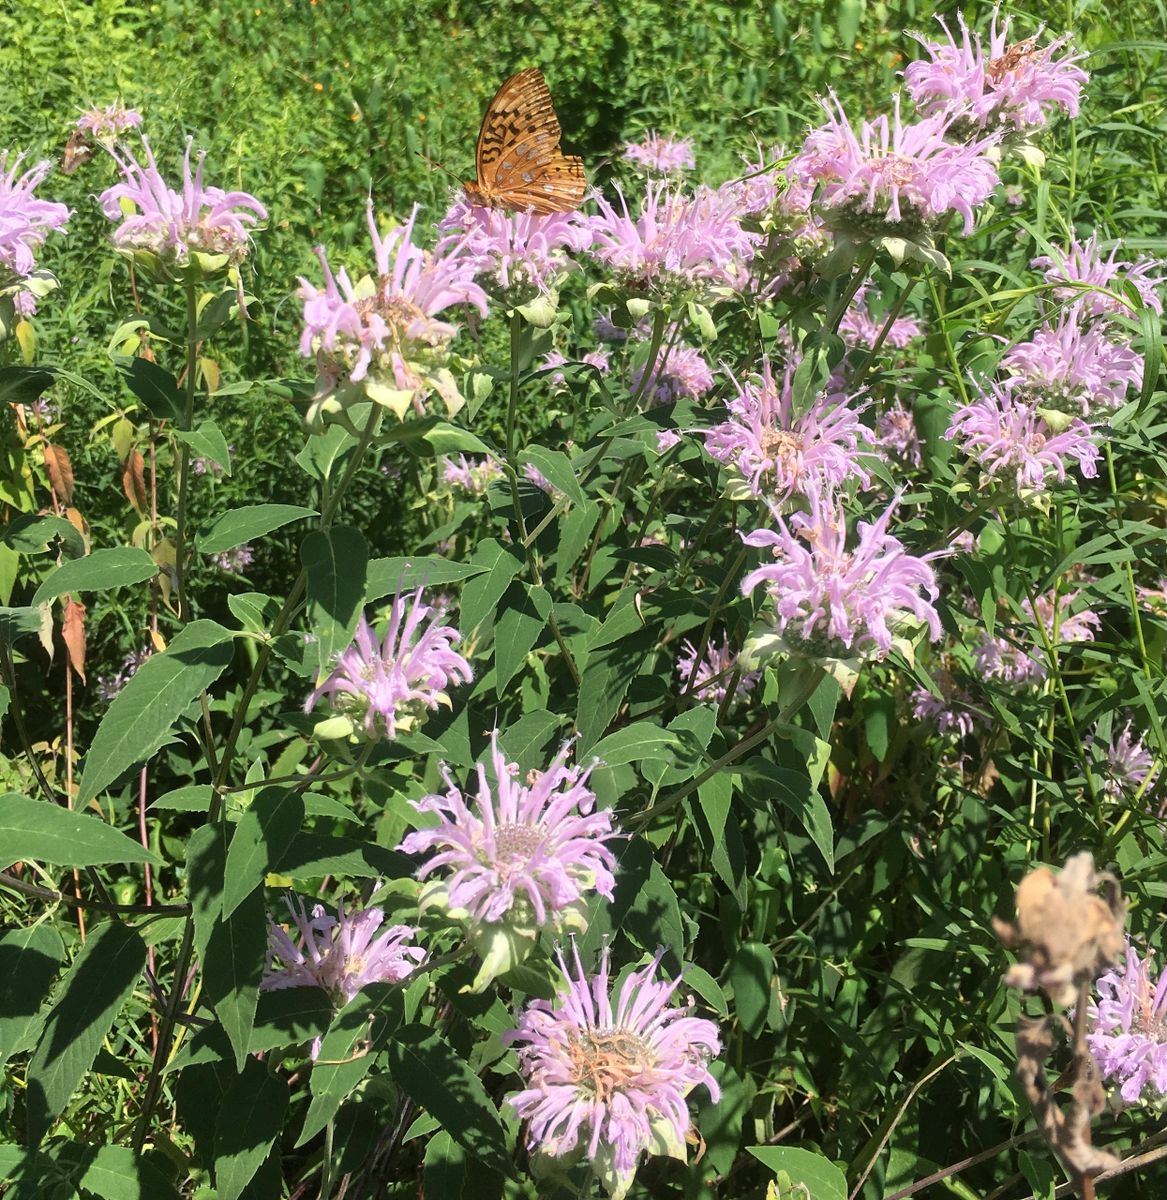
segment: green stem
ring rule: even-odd
[[[885,343],[908,298],[918,282],[918,278],[913,278],[905,288],[901,290],[889,311],[875,342],[868,351],[850,386],[852,393],[858,393],[879,352]]]
[[[186,533],[191,450],[189,442],[183,440],[179,444],[178,487],[176,525],[175,567],[176,579],[176,609],[180,622],[190,620],[190,614],[186,591],[186,560],[187,556]],[[197,368],[197,325],[198,321],[196,284],[190,280],[186,286],[187,329],[186,334],[186,365],[182,432],[189,432],[193,423]]]

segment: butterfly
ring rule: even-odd
[[[540,70],[531,67],[508,78],[497,91],[486,110],[476,147],[476,181],[462,184],[467,198],[472,205],[544,214],[573,211],[582,203],[586,184],[583,162],[580,157],[564,155],[560,149],[560,126],[553,107],[550,92]]]

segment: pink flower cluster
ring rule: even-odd
[[[923,626],[933,642],[941,637],[941,624],[933,604],[939,592],[930,561],[939,555],[912,556],[888,530],[895,502],[873,523],[858,521],[858,542],[848,550],[846,519],[840,500],[811,492],[809,512],[797,512],[787,520],[776,516],[778,530],[761,529],[742,537],[746,545],[769,548],[776,561],[748,573],[742,583],[743,595],[762,587],[773,611],[765,615],[788,648],[815,658],[885,658],[895,638],[915,625]]]
[[[1007,638],[1000,635],[987,636],[975,649],[976,667],[984,679],[998,679],[1014,687],[1044,679],[1047,674],[1045,641],[1049,641],[1051,647],[1095,640],[1095,631],[1101,627],[1101,619],[1091,609],[1071,610],[1081,593],[1080,588],[1066,592],[1045,594],[1037,597],[1035,606],[1027,599],[1021,602],[1021,609],[1030,622]],[[1039,631],[1039,623],[1046,633],[1044,639]]]
[[[309,695],[304,708],[309,713],[323,697],[329,696],[333,709],[353,725],[362,727],[366,736],[395,738],[400,730],[407,733],[428,711],[448,702],[447,688],[473,679],[470,663],[453,648],[461,639],[458,631],[441,623],[445,613],[424,604],[420,587],[409,599],[400,594],[393,597],[386,634],[380,640],[363,613],[358,624],[354,643],[341,653],[330,675]]]
[[[491,482],[503,476],[502,466],[493,458],[486,456],[473,462],[460,452],[456,459],[444,456],[440,461],[442,481],[472,495],[480,495],[485,492]]]
[[[187,138],[180,191],[171,187],[160,173],[148,140],[143,136],[144,165],[126,148],[110,148],[123,179],[101,193],[100,201],[105,217],[118,224],[112,235],[115,246],[128,253],[151,255],[162,272],[184,268],[194,260],[208,271],[217,269],[220,263],[237,263],[246,255],[253,227],[268,216],[266,208],[254,196],[242,191],[228,191],[203,183],[204,152],[199,152],[193,173],[191,163],[192,139]]]
[[[1167,276],[1152,273],[1166,265],[1159,260],[1141,256],[1132,261],[1117,259],[1122,243],[1117,241],[1107,257],[1103,257],[1096,231],[1084,243],[1073,237],[1067,247],[1051,247],[1051,253],[1032,260],[1031,267],[1044,269],[1044,278],[1049,283],[1066,285],[1053,288],[1053,295],[1058,301],[1079,308],[1089,319],[1130,312],[1129,304],[1103,292],[1121,293],[1124,283],[1133,285],[1143,304],[1159,315],[1164,311],[1160,291],[1167,282]]]
[[[51,171],[51,163],[44,160],[21,173],[22,155],[11,157],[6,149],[0,153],[0,295],[13,292],[18,310],[26,316],[36,311],[35,295],[21,284],[36,270],[35,250],[43,244],[49,233],[65,231],[71,213],[64,204],[41,199],[33,193]]]
[[[729,685],[735,673],[739,670],[738,655],[726,634],[719,642],[711,636],[699,661],[697,655],[697,647],[688,638],[682,644],[676,665],[677,678],[682,690],[704,701],[719,705],[723,704],[729,694]],[[761,671],[741,671],[734,692],[734,703],[744,700],[761,679]]]
[[[623,155],[624,159],[648,171],[663,175],[694,168],[695,164],[692,140],[664,137],[655,131],[650,131],[640,142],[628,143],[625,147]]]
[[[114,139],[127,130],[140,127],[142,123],[142,114],[136,110],[127,108],[118,101],[103,108],[97,108],[84,111],[76,122],[76,129],[90,136],[99,142],[106,142]]]
[[[1158,1106],[1167,1095],[1167,969],[1155,977],[1152,957],[1140,958],[1135,949],[1128,945],[1125,961],[1101,976],[1096,983],[1097,1002],[1089,1008],[1090,1023],[1087,1041],[1103,1080],[1118,1083],[1121,1099],[1130,1105],[1145,1100]]]
[[[648,404],[669,403],[682,399],[699,399],[712,389],[714,378],[709,365],[699,350],[685,345],[677,345],[659,352],[650,378],[643,391]],[[634,367],[631,378],[631,392],[640,394],[647,363]]]
[[[1069,54],[1054,58],[1068,40],[1061,37],[1040,48],[1037,44],[1039,35],[1014,43],[1009,42],[1010,18],[999,24],[999,5],[993,12],[987,48],[979,33],[972,33],[959,13],[960,41],[956,39],[941,17],[936,18],[946,34],[944,40],[932,41],[919,34],[912,34],[929,57],[908,64],[904,72],[905,86],[921,113],[958,121],[973,134],[1001,129],[1022,131],[1046,125],[1050,111],[1060,109],[1072,117],[1078,115],[1081,92],[1089,77],[1076,65],[1085,56]]]

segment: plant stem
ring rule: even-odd
[[[186,537],[188,490],[191,456],[189,442],[179,441],[178,489],[175,544],[176,609],[179,620],[185,622],[191,618],[186,592]],[[196,284],[189,280],[186,286],[186,302],[187,316],[184,412],[181,431],[187,432],[192,428],[197,371],[197,299]]]

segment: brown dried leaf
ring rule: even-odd
[[[74,484],[74,476],[70,459],[64,448],[47,442],[43,447],[44,462],[51,487],[59,501],[67,506],[72,503]]]
[[[144,515],[147,509],[148,503],[145,481],[145,464],[142,455],[135,448],[122,463],[122,486],[129,502],[140,515]]]
[[[68,663],[82,681],[86,682],[85,666],[86,652],[86,634],[85,625],[86,609],[84,605],[76,601],[71,596],[66,598],[62,629],[62,637],[66,647]]]

